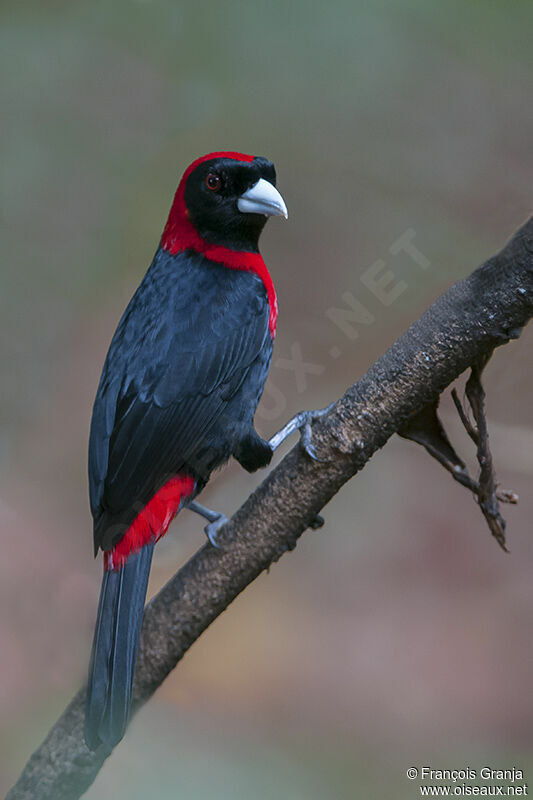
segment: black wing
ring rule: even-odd
[[[95,546],[111,547],[114,537],[110,530],[117,522],[128,523],[169,476],[194,463],[199,451],[206,448],[214,425],[223,423],[225,411],[255,363],[271,350],[268,300],[262,282],[253,274],[221,267],[196,254],[171,256],[159,249],[152,265],[125,312],[110,346],[94,406],[89,449],[89,466],[91,509],[95,520]]]

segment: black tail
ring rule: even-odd
[[[142,547],[140,551],[129,556],[125,566],[116,571],[110,569],[104,573],[90,663],[86,702],[85,727],[85,739],[89,748],[94,751],[102,742],[111,750],[123,737],[129,719],[132,686],[149,575],[154,547],[154,542]]]

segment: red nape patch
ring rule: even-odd
[[[146,543],[159,540],[166,532],[171,522],[180,509],[184,501],[194,493],[195,487],[195,482],[191,476],[175,476],[168,481],[151,499],[135,519],[119,542],[109,551],[104,551],[104,570],[116,570],[122,568],[125,564],[129,555],[140,550]]]
[[[207,258],[228,268],[254,272],[263,281],[267,294],[270,308],[269,327],[272,339],[275,335],[278,312],[277,299],[272,280],[261,254],[244,251],[237,251],[218,245],[212,245],[200,236],[188,218],[184,197],[186,183],[189,176],[202,162],[217,158],[227,158],[251,163],[255,156],[232,152],[214,152],[197,159],[186,170],[179,184],[161,240],[162,248],[173,255],[186,249],[191,249],[206,256]]]

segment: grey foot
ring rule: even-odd
[[[296,415],[279,431],[268,441],[273,450],[277,449],[282,442],[295,431],[299,429],[301,436],[300,443],[306,453],[315,461],[322,461],[317,455],[312,440],[312,426],[313,422],[328,413],[335,403],[331,403],[328,407],[319,410],[303,411]]]
[[[228,518],[224,514],[217,512],[211,510],[194,501],[191,501],[185,504],[185,508],[199,515],[208,520],[208,524],[204,527],[204,531],[208,539],[213,546],[218,548],[219,546],[217,542],[217,533],[222,526],[228,522]]]
[[[224,514],[220,513],[217,519],[211,522],[204,527],[204,531],[209,541],[214,547],[219,548],[220,546],[217,541],[217,535],[220,528],[228,522],[228,518]]]

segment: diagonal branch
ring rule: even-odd
[[[134,689],[135,707],[145,703],[194,642],[210,624],[252,580],[296,545],[298,538],[337,491],[364,466],[376,450],[426,406],[436,400],[445,387],[469,367],[487,356],[495,347],[513,339],[533,315],[533,218],[528,220],[501,252],[443,294],[344,395],[313,429],[313,442],[322,461],[312,461],[297,445],[269,475],[219,533],[220,550],[204,545],[179,571],[150,603],[146,610]],[[106,756],[101,752],[91,753],[83,742],[83,714],[84,688],[78,693],[27,764],[20,778],[8,795],[9,800],[71,800],[78,797],[92,784]]]

